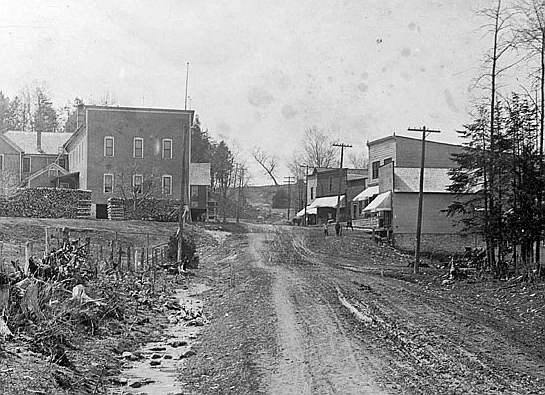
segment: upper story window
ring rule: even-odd
[[[190,191],[191,197],[198,197],[199,195],[199,191],[198,186],[194,185],[191,185],[190,187]]]
[[[31,171],[31,158],[29,157],[23,157],[22,160],[22,172],[25,173],[30,173]]]
[[[330,191],[332,190],[333,180],[332,178],[329,178],[329,191]]]
[[[379,177],[379,173],[380,161],[374,161],[376,162],[372,162],[372,179],[376,179]]]
[[[383,164],[386,165],[392,162],[392,158],[388,158],[384,159],[384,160]]]
[[[314,200],[314,187],[311,187],[310,190],[310,199],[313,200]]]
[[[109,157],[113,157],[114,155],[114,137],[105,137],[104,140],[104,156]]]
[[[113,192],[114,184],[114,176],[115,175],[106,173],[105,175],[104,173],[103,184],[103,192],[106,193],[111,193]]]
[[[56,169],[49,169],[49,177],[57,177],[58,175],[58,170]]]
[[[163,158],[170,159],[172,158],[172,140],[170,139],[163,139],[162,144],[162,146]]]
[[[66,162],[65,158],[59,158],[58,163],[58,165],[66,170]]]
[[[134,174],[133,177],[133,187],[134,193],[139,194],[143,193],[142,192],[143,179],[143,175],[139,174]]]
[[[163,194],[168,195],[172,195],[172,176],[168,175],[164,175],[162,178],[162,188]]]
[[[143,139],[141,138],[134,138],[133,145],[133,157],[136,158],[143,158]]]

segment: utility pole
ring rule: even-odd
[[[300,165],[300,167],[304,167],[305,169],[305,185],[304,204],[304,227],[308,226],[307,221],[307,214],[308,194],[308,170],[309,166],[307,165]]]
[[[415,258],[415,262],[413,267],[413,271],[415,274],[419,272],[420,258],[421,235],[422,217],[423,192],[424,186],[424,179],[425,157],[425,139],[427,134],[432,133],[440,133],[440,130],[434,130],[428,129],[424,126],[421,128],[408,128],[408,131],[422,132],[421,157],[420,171],[419,190],[418,209],[417,216],[416,235]]]
[[[186,163],[188,160],[187,149],[188,142],[189,129],[184,126],[182,130],[182,134],[181,161],[182,159],[181,168],[181,178],[180,197],[179,218],[178,241],[177,260],[178,264],[182,264],[183,234],[185,212],[186,198],[187,187],[189,175],[189,169]]]
[[[239,172],[239,167],[238,163],[235,163],[234,185],[234,190],[236,193],[237,189],[237,183],[238,179],[237,179]],[[239,197],[240,192],[239,191],[237,195],[236,208],[236,221],[238,224],[239,220]]]
[[[341,147],[341,152],[339,168],[339,173],[338,194],[337,198],[336,217],[336,224],[340,224],[340,200],[342,184],[342,174],[343,158],[344,148],[349,148],[353,146],[348,144],[342,143],[334,143],[333,146],[340,147]]]
[[[188,88],[188,82],[189,66],[189,62],[187,62],[186,65],[186,73],[185,90],[185,99],[184,110],[187,110]]]
[[[287,176],[289,177],[284,177],[284,183],[287,183],[288,187],[288,208],[287,217],[288,223],[290,218],[291,200],[291,191],[290,187],[293,181],[295,181],[295,178],[292,176]]]

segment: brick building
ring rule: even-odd
[[[107,202],[110,197],[134,193],[171,199],[179,199],[181,192],[182,146],[183,133],[189,131],[193,122],[194,112],[190,110],[93,106],[80,104],[77,109],[76,118],[76,130],[64,146],[68,156],[70,175],[78,180],[79,188],[92,191],[93,210],[98,218],[107,218]],[[208,167],[208,182],[202,172],[207,170],[201,169],[191,173],[199,174],[200,181],[190,192],[190,204],[194,210],[206,207],[206,187],[209,183],[210,168]]]

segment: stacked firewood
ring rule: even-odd
[[[134,199],[126,199],[114,197],[108,199],[108,206],[109,220],[120,219],[149,220],[165,222],[174,222],[178,220],[179,201],[172,199],[144,198],[134,201]]]
[[[26,188],[18,190],[11,197],[0,199],[0,216],[19,217],[52,218],[75,218],[81,210],[80,201],[89,201],[91,197],[91,192],[89,191],[66,189],[44,188]]]

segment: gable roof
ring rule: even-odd
[[[0,139],[2,139],[10,146],[15,150],[19,152],[22,152],[22,149],[10,139],[10,138],[5,135],[5,133],[0,133]]]
[[[64,175],[69,174],[69,172],[62,167],[60,166],[56,163],[51,163],[40,170],[32,174],[26,178],[21,182],[22,185],[26,185],[30,181],[38,177],[47,172],[51,169],[55,169],[58,170],[59,174]]]
[[[18,149],[26,154],[32,154],[36,155],[41,154],[57,155],[65,142],[71,137],[72,133],[62,133],[42,132],[41,135],[42,142],[41,143],[41,153],[37,148],[37,132],[15,131],[6,131],[3,136],[10,140]]]

